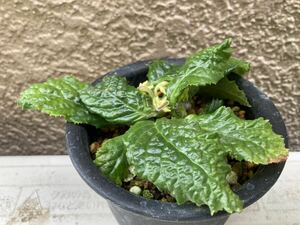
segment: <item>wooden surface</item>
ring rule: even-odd
[[[81,179],[75,170],[72,166],[68,156],[22,156],[12,157],[0,157],[0,225],[117,225],[104,199],[93,192]],[[278,181],[274,186],[264,197],[254,204],[246,209],[240,214],[233,214],[225,225],[300,225],[300,153],[290,153],[290,156],[282,175]]]

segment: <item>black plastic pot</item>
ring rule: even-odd
[[[94,134],[94,127],[75,125],[71,123],[67,123],[66,128],[66,136],[67,148],[71,159],[74,166],[82,178],[91,188],[108,201],[110,207],[118,222],[123,225],[166,225],[170,224],[183,225],[220,225],[225,223],[229,216],[226,212],[220,212],[211,217],[207,207],[198,207],[192,204],[188,204],[179,206],[175,203],[164,203],[159,201],[146,199],[132,194],[124,189],[117,186],[106,178],[101,173],[93,163],[89,150],[89,146]],[[248,115],[253,118],[259,117],[263,117],[269,120],[273,126],[273,130],[285,138],[286,147],[288,147],[288,139],[286,129],[282,118],[279,112],[270,99],[247,80],[239,79],[238,84],[245,92],[249,101],[252,106],[248,111]],[[271,188],[278,178],[284,166],[285,162],[260,167],[253,178],[244,183],[240,189],[236,192],[244,202],[244,207],[248,206],[256,201],[260,198]],[[107,74],[108,76],[114,74],[121,76],[125,76],[131,85],[136,85],[145,80],[149,61],[142,61],[122,67]],[[182,64],[184,59],[167,59],[173,63]],[[102,78],[95,80],[95,83],[100,82]]]

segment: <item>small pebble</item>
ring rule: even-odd
[[[240,110],[240,107],[238,106],[234,106],[233,108],[232,106],[232,111],[236,112]]]
[[[171,197],[173,196],[167,195],[166,198],[168,202],[175,202],[175,198]]]
[[[237,174],[233,171],[231,171],[228,175],[227,173],[226,179],[229,184],[237,184],[238,182],[238,178]]]
[[[247,113],[243,110],[242,110],[238,112],[238,116],[243,119],[244,117],[245,119],[245,113]]]
[[[93,142],[90,146],[90,152],[93,154],[95,154],[100,146],[99,142]]]
[[[134,194],[139,195],[140,195],[142,191],[140,187],[138,186],[134,186],[132,187],[131,187],[129,191]]]
[[[135,186],[144,187],[144,181],[138,180],[132,180],[130,183],[131,186]]]
[[[168,200],[167,199],[163,197],[161,200],[163,202],[168,202]]]
[[[257,164],[255,164],[251,162],[245,162],[246,167],[247,169],[251,169],[257,166],[255,165]]]
[[[145,189],[142,194],[143,196],[144,197],[149,199],[153,199],[154,196],[153,195],[149,190]]]
[[[150,182],[149,181],[145,181],[144,184],[144,189],[148,189],[149,187]]]

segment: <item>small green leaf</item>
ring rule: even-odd
[[[104,127],[107,123],[101,116],[91,113],[88,110],[85,106],[81,101],[79,97],[79,91],[87,87],[87,84],[81,82],[75,78],[70,76],[66,76],[64,77],[55,79],[49,78],[46,82],[42,83],[34,84],[27,89],[21,93],[20,98],[18,102],[23,108],[30,109],[38,110],[48,114],[52,116],[62,116],[68,121],[79,124],[88,124],[93,125],[97,127]]]
[[[123,143],[122,136],[118,136],[103,143],[96,153],[96,160],[95,158],[94,163],[102,172],[102,173],[113,181],[118,185],[121,185],[123,180],[125,179],[128,174],[128,165],[126,157],[126,152],[125,147]]]
[[[179,66],[166,62],[168,61],[162,60],[153,60],[149,65],[149,70],[147,76],[148,79],[150,83],[154,82],[162,78],[163,77],[176,75],[176,70],[177,70]]]
[[[153,107],[152,104],[151,98],[141,93],[134,87],[127,84],[126,78],[117,76],[105,76],[102,81],[95,86],[90,86],[80,92],[80,97],[83,102],[91,112],[95,113],[100,115],[108,121],[112,123],[125,124],[131,124],[137,121],[154,117],[158,114]]]
[[[199,90],[198,94],[202,95],[203,96],[210,96],[222,99],[226,99],[235,101],[241,104],[242,105],[250,107],[251,106],[248,101],[246,96],[243,90],[240,90],[235,81],[231,81],[226,77],[225,77],[216,84],[214,85],[210,85],[202,87],[199,88]]]
[[[191,115],[183,119],[168,119],[164,118],[153,121],[141,121],[133,125],[125,134],[123,138],[127,153],[126,153],[129,165],[133,167],[138,177],[145,179],[153,183],[161,190],[169,193],[176,198],[178,204],[182,204],[188,201],[194,202],[198,205],[205,204],[209,206],[212,214],[223,209],[230,213],[235,212],[240,212],[242,208],[242,203],[236,194],[231,190],[226,178],[230,173],[230,167],[227,163],[227,157],[228,155],[239,160],[245,160],[256,163],[266,164],[286,159],[288,152],[284,147],[283,138],[273,132],[270,124],[261,118],[249,121],[240,119],[234,115],[230,108],[221,107],[212,114]]]
[[[224,105],[224,104],[223,100],[219,99],[212,99],[212,101],[206,105],[205,106],[203,112],[206,113],[211,113],[215,111],[219,108]]]

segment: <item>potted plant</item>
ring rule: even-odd
[[[241,76],[248,72],[250,64],[231,56],[231,40],[227,39],[222,43],[199,51],[186,60],[176,59],[145,61],[122,67],[98,79],[91,85],[85,84],[70,76],[56,79],[50,79],[45,83],[33,85],[22,93],[19,102],[25,108],[36,109],[54,116],[63,116],[68,122],[66,126],[66,135],[67,147],[74,166],[87,184],[103,197],[107,199],[113,213],[120,224],[140,225],[161,224],[224,224],[231,212],[241,212],[242,208],[251,204],[264,195],[278,179],[288,154],[286,129],[280,114],[269,98]]]

